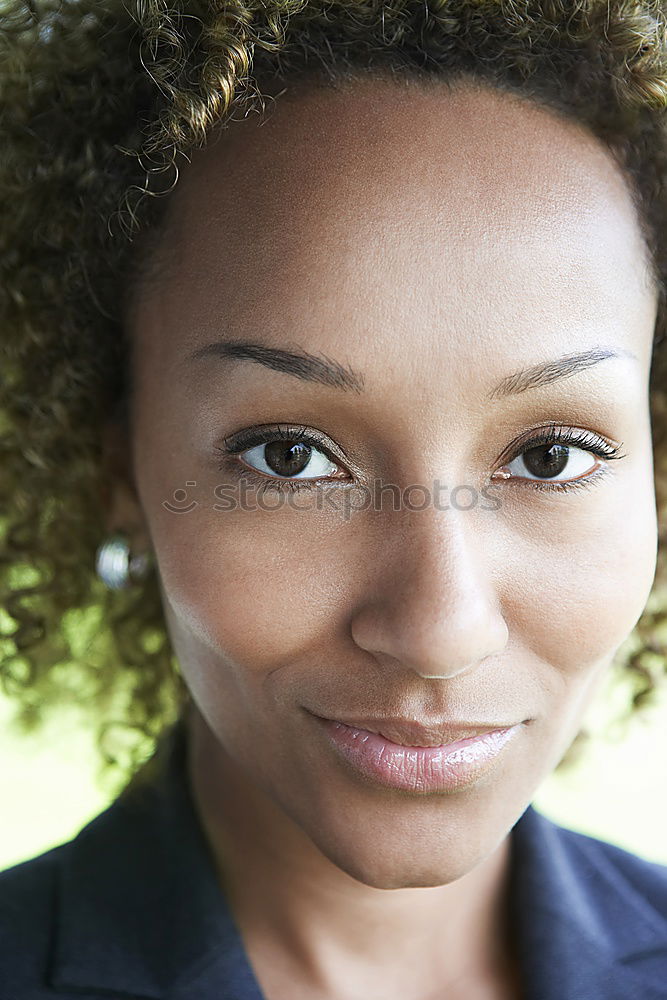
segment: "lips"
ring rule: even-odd
[[[408,747],[439,747],[491,733],[511,728],[516,725],[515,721],[503,721],[484,723],[463,723],[441,722],[427,725],[408,718],[386,717],[381,719],[364,717],[346,718],[334,718],[320,717],[332,722],[337,722],[349,727],[380,735],[393,744]]]
[[[414,742],[399,743],[365,726],[378,725],[377,720],[364,720],[364,727],[312,716],[341,763],[367,782],[415,794],[451,793],[473,784],[489,773],[503,753],[505,747],[514,741],[522,727],[520,723],[501,728],[478,726],[441,727],[436,738],[433,729],[416,724],[411,720],[401,720],[391,732],[403,739],[424,739],[427,732],[431,742],[425,746]],[[385,719],[380,727],[389,729]],[[445,742],[433,743],[434,739],[442,740],[445,736]]]

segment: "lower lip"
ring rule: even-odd
[[[476,782],[491,769],[503,749],[519,731],[520,725],[492,731],[441,746],[429,747],[415,747],[396,744],[378,734],[330,720],[317,717],[334,747],[343,758],[366,778],[385,786],[417,793],[451,792]]]

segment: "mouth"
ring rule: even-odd
[[[441,748],[465,740],[473,739],[487,734],[512,728],[517,723],[504,721],[483,723],[470,723],[438,722],[426,725],[408,718],[388,717],[381,719],[364,718],[346,719],[320,717],[326,721],[339,724],[383,737],[387,741],[398,746],[417,748]]]
[[[359,719],[344,721],[312,715],[340,763],[367,782],[414,793],[434,793],[453,792],[475,783],[492,769],[505,747],[516,738],[524,726],[524,722],[474,723],[440,723],[427,726],[410,719]]]

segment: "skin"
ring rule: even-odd
[[[173,196],[169,223],[170,265],[140,296],[130,316],[135,394],[129,435],[108,428],[109,453],[125,457],[116,467],[107,524],[155,551],[169,632],[192,698],[190,776],[199,814],[256,974],[267,997],[335,997],[356,998],[511,997],[519,992],[506,918],[509,831],[574,738],[591,696],[645,607],[655,572],[657,536],[647,384],[657,296],[627,184],[607,149],[583,128],[527,101],[467,83],[452,90],[376,79],[334,90],[298,88],[279,100],[266,123],[248,117],[191,158]],[[268,422],[317,428],[351,459],[351,480],[482,486],[508,462],[499,459],[549,421],[623,443],[622,454],[589,489],[545,492],[518,474],[498,482],[496,509],[360,510],[347,519],[328,509],[297,509],[215,511],[215,486],[237,486],[243,460],[216,452],[226,435]],[[406,792],[370,784],[341,763],[305,709],[332,718],[409,714],[420,721],[523,723],[488,773],[468,787],[445,793]],[[198,348],[217,340],[240,340],[325,355],[363,374],[362,392],[310,382],[250,361],[188,358]],[[602,345],[620,354],[563,379],[489,401],[490,388],[515,371]]]

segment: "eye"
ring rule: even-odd
[[[332,476],[340,471],[340,467],[326,454],[321,450],[304,441],[275,440],[255,446],[239,454],[239,458],[252,468],[267,475],[283,478],[315,479]]]
[[[299,485],[307,488],[318,480],[349,480],[350,476],[346,468],[332,453],[335,447],[323,433],[312,428],[271,424],[241,430],[225,439],[220,451],[235,458],[237,469],[239,464],[254,472],[262,488],[295,488]]]
[[[534,486],[548,488],[550,483],[555,488],[564,489],[569,482],[574,487],[594,480],[605,471],[602,467],[606,462],[623,457],[620,453],[620,445],[614,445],[591,431],[565,428],[549,425],[529,440],[510,462],[506,463],[492,478],[528,480]]]
[[[583,449],[561,444],[552,444],[529,448],[510,463],[506,467],[512,475],[523,478],[546,479],[558,481],[578,479],[585,475],[594,471],[600,464],[599,459]]]

